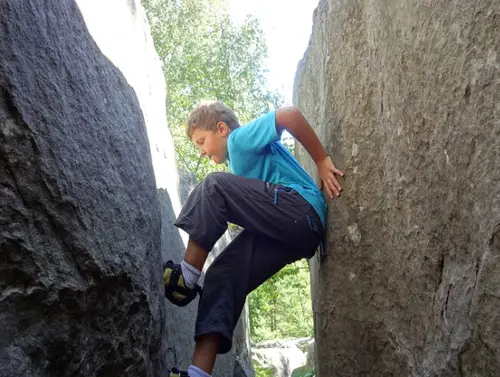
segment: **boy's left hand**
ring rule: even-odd
[[[342,188],[337,179],[336,175],[344,177],[344,173],[336,168],[329,156],[328,156],[316,163],[318,169],[318,173],[321,179],[320,185],[320,189],[325,188],[330,199],[334,199],[335,196],[340,196]]]

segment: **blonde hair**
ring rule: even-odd
[[[232,131],[240,126],[237,118],[233,111],[219,101],[205,101],[198,104],[189,116],[186,126],[186,134],[190,139],[194,130],[199,129],[215,131],[219,122],[224,122]]]

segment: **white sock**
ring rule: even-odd
[[[199,368],[193,365],[190,365],[187,371],[189,376],[190,377],[211,377],[211,376]]]
[[[202,273],[193,266],[183,260],[181,263],[181,268],[185,283],[188,288],[194,288],[194,286],[198,281]]]

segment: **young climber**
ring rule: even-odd
[[[245,229],[224,249],[207,270],[199,305],[195,328],[195,348],[192,364],[185,373],[175,369],[169,371],[171,376],[210,377],[217,354],[228,352],[232,346],[232,335],[248,294],[286,265],[302,258],[311,258],[322,241],[326,218],[326,204],[319,188],[297,161],[279,141],[282,131],[286,130],[301,143],[316,163],[322,185],[331,199],[340,195],[342,189],[336,177],[344,174],[335,167],[313,130],[299,110],[294,107],[283,107],[269,113],[241,128],[234,113],[220,101],[200,104],[191,114],[187,123],[187,135],[200,150],[201,154],[218,164],[228,162],[230,173],[212,173],[193,190],[174,225],[190,234],[184,260],[178,265],[169,260],[164,267],[165,294],[172,303],[182,307],[192,301],[201,290],[197,284],[208,254],[227,228],[228,221]]]

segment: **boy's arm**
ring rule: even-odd
[[[320,188],[325,188],[330,198],[333,199],[335,195],[339,196],[342,189],[335,175],[344,176],[344,173],[336,168],[318,138],[314,131],[300,111],[295,106],[281,107],[275,112],[277,133],[285,129],[296,138],[307,151],[316,164],[321,181]]]

